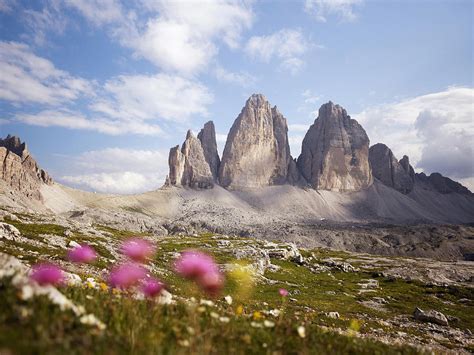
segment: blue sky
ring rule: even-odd
[[[168,148],[183,142],[188,127],[197,132],[206,120],[215,121],[220,148],[224,145],[227,132],[249,95],[262,92],[287,117],[293,157],[299,155],[303,135],[315,118],[320,105],[329,100],[340,104],[366,128],[372,143],[385,142],[399,159],[407,153],[417,171],[441,172],[474,188],[473,167],[474,123],[473,110],[473,1],[375,1],[353,0],[256,1],[182,1],[56,0],[38,1],[0,0],[0,134],[17,134],[27,142],[38,162],[59,182],[89,190],[119,193],[140,192],[160,187],[167,172]]]

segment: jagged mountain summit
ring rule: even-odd
[[[341,106],[329,102],[321,106],[318,117],[307,132],[302,144],[302,151],[297,164],[300,171],[309,184],[316,189],[343,191],[357,191],[369,187],[372,183],[372,175],[368,159],[369,139],[365,131],[357,121],[351,118]]]
[[[391,187],[404,194],[407,194],[412,191],[415,177],[413,169],[409,163],[409,159],[406,155],[399,162],[395,157],[390,149],[384,144],[378,143],[370,147],[369,152],[369,160],[372,168],[373,176],[387,186]]]
[[[0,139],[0,147],[1,177],[11,188],[23,194],[36,200],[41,200],[40,186],[42,183],[47,184],[52,184],[52,179],[44,170],[40,168],[35,160],[30,154],[25,143],[15,136],[8,135],[5,139]]]
[[[225,147],[219,172],[219,182],[222,187],[237,188],[258,187],[291,183],[296,179],[288,173],[292,171],[290,165],[294,163],[290,153],[288,138],[288,128],[286,119],[278,110],[276,106],[272,107],[265,97],[260,94],[254,94],[248,100],[230,130]]]
[[[287,120],[278,110],[276,106],[272,107],[266,98],[260,94],[253,94],[248,100],[230,129],[221,161],[217,149],[215,129],[212,121],[207,122],[196,138],[189,132],[182,149],[178,146],[171,149],[169,159],[169,174],[165,185],[201,188],[211,188],[216,184],[230,190],[235,190],[280,185],[292,185],[330,191],[349,192],[363,191],[370,188],[375,179],[386,186],[408,196],[418,186],[418,190],[431,191],[446,194],[450,193],[471,194],[469,190],[460,184],[435,172],[427,177],[424,173],[415,174],[406,154],[401,160],[396,159],[389,147],[382,143],[378,143],[369,148],[369,138],[361,125],[349,116],[344,108],[330,101],[320,107],[318,116],[313,124],[309,128],[302,143],[302,151],[297,160],[292,158],[289,145]]]

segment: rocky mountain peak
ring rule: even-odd
[[[378,143],[369,148],[369,159],[372,169],[373,176],[379,180],[384,184],[397,190],[402,193],[407,194],[412,191],[414,184],[414,173],[413,169],[409,163],[409,158],[405,155],[399,162],[395,157],[392,151],[384,144]]]
[[[14,153],[20,157],[25,157],[29,155],[29,153],[25,142],[22,143],[19,137],[15,136],[11,136],[10,134],[4,139],[0,139],[0,147],[4,147],[11,152]]]
[[[225,147],[219,171],[219,180],[221,185],[225,187],[238,188],[257,187],[287,183],[289,167],[292,161],[288,141],[288,129],[286,120],[276,107],[272,108],[267,99],[262,94],[254,94],[248,100],[230,130]]]
[[[366,188],[371,185],[372,181],[371,169],[368,160],[369,140],[367,134],[360,124],[349,116],[344,108],[329,101],[320,107],[318,117],[308,131],[302,143],[302,152],[297,162],[298,167],[304,177],[312,187],[318,189],[348,191],[356,191]]]
[[[0,162],[1,166],[0,177],[4,181],[14,190],[34,199],[41,200],[41,195],[40,190],[41,184],[52,184],[53,181],[46,171],[40,168],[35,160],[29,153],[27,149],[26,143],[22,143],[19,137],[9,135],[4,139],[0,139]]]
[[[214,123],[212,121],[208,121],[201,130],[198,135],[198,139],[200,140],[203,150],[204,154],[206,160],[209,165],[214,181],[217,181],[220,163],[220,160],[217,148],[216,136]]]

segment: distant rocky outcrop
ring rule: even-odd
[[[214,122],[207,122],[196,137],[189,130],[184,145],[171,148],[169,156],[169,172],[165,185],[198,188],[212,188],[216,183],[228,189],[254,188],[287,184],[303,186],[310,186],[315,189],[352,192],[366,189],[371,186],[374,177],[387,186],[409,196],[417,185],[420,189],[434,191],[444,194],[452,193],[471,194],[469,190],[460,184],[437,173],[427,176],[423,173],[416,175],[407,155],[398,161],[390,148],[380,142],[369,148],[369,138],[361,125],[349,116],[344,108],[331,102],[322,105],[319,110],[319,115],[304,137],[301,154],[296,160],[291,157],[289,144],[287,119],[278,111],[276,106],[272,107],[266,98],[260,94],[254,94],[247,101],[241,112],[233,124],[228,135],[222,159],[219,159]],[[10,149],[21,154],[23,148],[19,142],[10,142]],[[35,170],[34,163],[25,159],[24,164]]]
[[[438,192],[444,194],[455,193],[468,195],[472,195],[472,192],[461,184],[447,177],[445,177],[439,173],[433,173],[428,176],[424,173],[415,173],[415,183],[424,189]]]
[[[390,149],[384,144],[378,143],[370,147],[369,152],[369,160],[371,165],[373,176],[379,180],[384,184],[395,189],[404,194],[407,194],[412,191],[414,184],[414,169],[410,166],[408,157],[404,156],[399,162],[395,157]]]
[[[357,121],[351,118],[341,106],[328,102],[319,108],[319,115],[306,134],[302,144],[302,152],[297,161],[298,167],[303,176],[313,188],[318,189],[346,191],[357,191],[369,187],[372,183],[372,175],[368,159],[369,151],[369,139],[365,131]]]
[[[214,123],[212,121],[208,121],[201,130],[197,137],[200,141],[202,146],[205,158],[210,168],[214,181],[217,181],[218,177],[220,162],[219,153],[218,155],[216,136]]]
[[[52,179],[44,170],[40,168],[35,160],[30,154],[25,143],[22,143],[18,137],[9,135],[4,139],[0,139],[0,161],[2,165],[1,178],[11,187],[15,190],[29,197],[39,200],[41,200],[41,195],[40,190],[41,184],[52,184]]]
[[[248,100],[230,130],[225,147],[219,172],[219,181],[222,186],[231,188],[250,187],[259,187],[289,183],[294,183],[299,177],[298,171],[293,166],[294,162],[290,154],[287,131],[288,131],[287,122],[283,115],[279,112],[276,106],[272,108],[266,98],[260,94],[254,94]]]
[[[190,129],[187,133],[186,139],[180,151],[179,146],[171,148],[169,156],[169,173],[167,181],[168,185],[185,186],[195,188],[212,188],[214,184],[214,179],[209,165],[206,160],[204,151],[200,140],[194,136]]]

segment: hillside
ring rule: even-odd
[[[467,353],[473,349],[474,341],[470,330],[474,325],[472,315],[472,262],[446,263],[420,259],[384,257],[338,252],[319,248],[299,249],[288,243],[261,241],[250,238],[209,233],[177,236],[166,236],[115,229],[98,224],[80,224],[73,220],[61,220],[49,215],[14,214],[3,210],[0,244],[0,300],[3,312],[0,318],[0,350],[13,353],[73,351],[77,353],[136,352],[211,353],[271,353],[292,350],[301,353],[313,352],[403,354],[430,352],[441,353]],[[163,281],[167,289],[156,299],[144,299],[136,289],[122,291],[109,288],[107,269],[127,260],[120,253],[120,244],[130,236],[137,235],[156,244],[158,250],[146,264],[147,272]],[[179,277],[172,268],[180,251],[197,248],[215,258],[226,279],[223,290],[216,296],[207,295]],[[41,261],[54,262],[68,272],[66,285],[61,286],[58,293],[54,287],[33,285],[26,277],[29,266]],[[66,254],[75,243],[88,243],[98,252],[99,258],[91,264],[76,264],[67,260]],[[413,317],[416,306],[426,311],[434,310],[442,313],[441,320]],[[287,289],[288,295],[280,296],[279,289]]]

